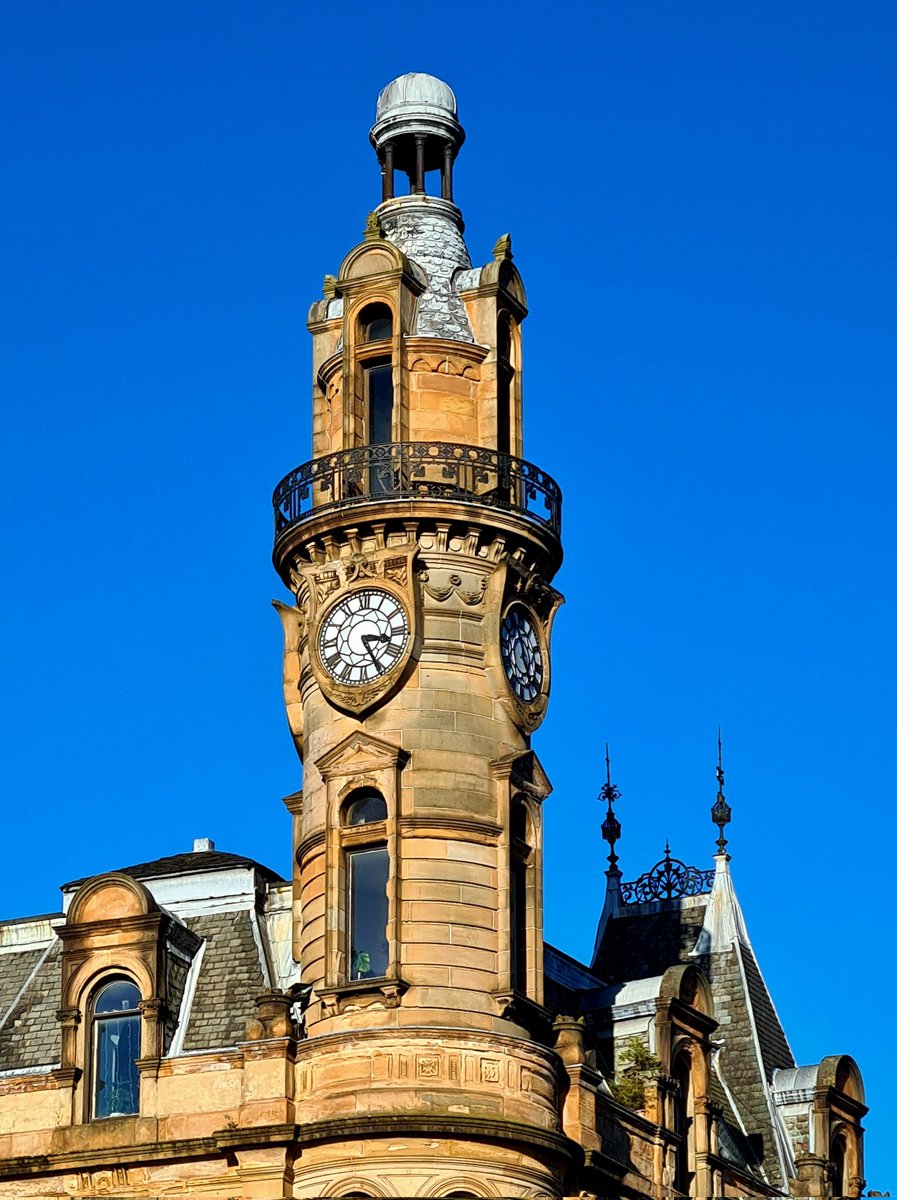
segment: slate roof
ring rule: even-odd
[[[454,289],[453,282],[456,271],[470,268],[470,261],[461,226],[446,210],[449,206],[430,200],[425,196],[414,196],[387,203],[379,211],[383,236],[423,269],[426,275],[427,286],[418,301],[413,334],[443,338],[470,343],[475,341],[464,304]]]
[[[254,999],[266,986],[261,967],[259,948],[254,937],[250,912],[244,910],[185,919],[185,924],[205,942],[203,958],[189,1017],[184,1042],[184,1050],[212,1049],[233,1045],[245,1038],[246,1019],[255,1011]]]
[[[50,946],[38,951],[24,950],[2,955],[2,973],[8,993],[18,983],[9,1008],[5,1003],[0,1018],[0,1071],[59,1064],[61,1038],[59,1022],[56,1017],[61,991],[61,944],[55,940]]]
[[[266,882],[285,882],[279,874],[250,858],[217,850],[182,853],[160,858],[149,862],[117,868],[117,872],[140,880],[237,868],[253,868]],[[95,876],[87,876],[63,884],[63,890],[74,889]]]
[[[618,983],[661,975],[672,965],[694,961],[690,956],[704,921],[705,897],[698,897],[684,902],[680,900],[658,901],[626,908],[608,922],[594,964],[594,971],[608,983]]]
[[[709,978],[718,1028],[713,1039],[721,1044],[712,1072],[712,1098],[723,1107],[719,1152],[731,1162],[781,1187],[787,1184],[780,1128],[773,1113],[770,1085],[775,1069],[794,1067],[793,1057],[756,960],[731,883],[727,860],[718,860],[712,893],[623,906],[606,919],[592,969],[612,986],[659,978],[672,965],[690,963],[700,967]],[[606,1028],[612,1010],[605,1008],[592,1019]]]
[[[544,947],[544,991],[543,1004],[553,1019],[560,1015],[577,1017],[580,1013],[580,999],[584,989],[600,986],[601,982],[590,970],[568,955],[545,942]]]

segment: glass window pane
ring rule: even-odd
[[[360,317],[361,341],[368,342],[381,340],[392,337],[392,312],[386,304],[373,304],[364,309]]]
[[[368,407],[369,411],[369,444],[384,444],[392,442],[393,401],[393,378],[392,363],[377,363],[366,367]]]
[[[388,947],[386,935],[387,915],[387,895],[386,891],[389,869],[388,852],[384,846],[373,849],[352,851],[348,855],[349,887],[349,980],[383,977],[386,973],[388,960]]]
[[[350,826],[356,826],[385,820],[387,815],[386,804],[382,796],[372,788],[357,793],[348,806],[346,823]]]
[[[137,1113],[139,1109],[139,1073],[135,1062],[140,1056],[141,1017],[137,1015],[119,1017],[98,1017],[95,1022],[95,1054],[94,1115],[99,1118]]]
[[[137,986],[128,980],[115,980],[104,987],[98,994],[94,1008],[96,1014],[136,1010],[141,997]]]

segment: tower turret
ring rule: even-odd
[[[464,137],[451,89],[429,76],[408,74],[382,91],[371,137],[384,171],[384,199],[308,314],[313,343],[313,459],[289,474],[275,490],[275,566],[297,602],[278,606],[285,629],[284,692],[291,731],[304,765],[304,790],[287,801],[294,818],[294,948],[311,995],[298,1068],[297,1120],[340,1117],[343,1142],[364,1141],[369,1164],[374,1126],[417,1152],[415,1133],[465,1125],[459,1113],[490,1121],[488,1154],[473,1129],[457,1133],[460,1153],[504,1190],[511,1179],[535,1170],[552,1191],[562,1149],[555,1098],[558,1060],[546,1046],[549,1030],[542,1003],[541,806],[551,787],[529,744],[544,715],[550,689],[550,629],[561,598],[550,582],[560,562],[560,492],[551,477],[522,458],[521,324],[526,315],[525,293],[507,235],[499,239],[490,264],[472,268],[452,192],[451,165]],[[303,1157],[309,1187],[328,1189],[339,1176],[331,1151]],[[441,169],[440,197],[426,194],[426,171]],[[411,194],[395,196],[395,171],[409,172]],[[362,1120],[356,1108],[361,1078],[370,1110]]]

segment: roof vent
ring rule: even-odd
[[[214,841],[208,838],[196,838],[193,842],[193,852],[196,853],[215,850],[215,845]]]

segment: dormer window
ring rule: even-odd
[[[140,990],[128,979],[115,979],[101,988],[94,999],[92,1011],[92,1092],[93,1098],[92,1115],[95,1119],[136,1114],[139,1110],[139,1073],[137,1064],[141,1051],[141,1035]]]

